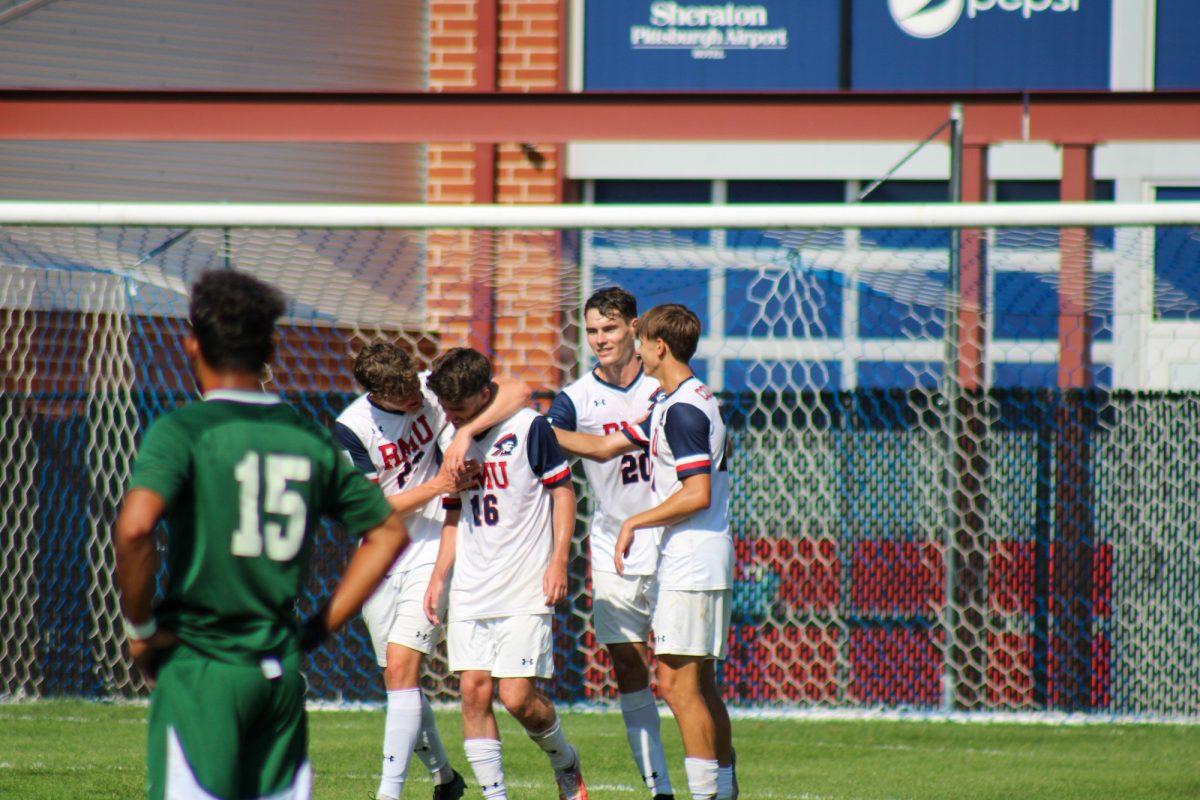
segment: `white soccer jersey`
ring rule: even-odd
[[[360,396],[337,417],[332,431],[351,460],[370,480],[379,484],[385,495],[390,496],[431,479],[438,472],[440,457],[438,438],[446,424],[445,416],[436,398],[424,385],[428,372],[419,375],[423,403],[415,413],[397,413],[375,406],[366,395]],[[404,518],[411,538],[410,544],[389,570],[389,574],[436,562],[441,527],[444,516],[439,498],[435,498]]]
[[[692,375],[669,394],[660,393],[651,415],[642,425],[623,429],[625,436],[649,449],[652,469],[652,489],[657,505],[679,490],[681,479],[697,474],[710,473],[711,491],[709,507],[663,529],[658,574],[659,588],[671,590],[711,590],[732,588],[733,544],[729,523],[730,482],[726,466],[726,431],[716,399],[707,387]]]
[[[520,614],[547,614],[553,611],[546,604],[541,584],[553,550],[550,489],[570,483],[570,470],[547,420],[533,410],[523,409],[475,439],[467,457],[483,464],[483,474],[476,485],[458,497],[444,499],[447,508],[461,508],[455,559],[450,587],[448,620],[454,621],[502,617]]]
[[[614,549],[621,526],[626,519],[655,505],[650,486],[649,456],[645,451],[625,455],[607,462],[583,459],[583,468],[595,499],[589,530],[592,571],[615,572]],[[606,435],[637,423],[647,415],[659,390],[658,382],[640,372],[633,382],[625,388],[604,381],[593,370],[563,389],[553,402],[547,416],[554,428],[598,435]],[[648,575],[655,573],[658,557],[658,532],[647,529],[639,532],[629,556],[625,561],[625,574]]]

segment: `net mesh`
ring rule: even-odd
[[[499,373],[531,383],[541,403],[591,365],[578,312],[590,291],[616,283],[635,293],[641,307],[678,301],[697,311],[705,330],[693,367],[720,397],[732,440],[732,516],[737,556],[729,653],[719,675],[727,700],[743,706],[1064,711],[1200,720],[1200,443],[1200,399],[1190,364],[1200,355],[1200,235],[1188,228],[925,230],[301,230],[0,227],[0,335],[4,343],[0,412],[0,697],[125,696],[147,691],[123,655],[109,533],[140,435],[151,421],[195,395],[182,347],[189,283],[205,270],[235,268],[277,284],[291,300],[269,386],[326,425],[356,396],[350,369],[354,350],[373,337],[398,341],[427,362],[444,347],[472,344],[491,351]],[[610,666],[592,629],[585,525],[592,501],[582,480],[569,600],[556,613],[557,678],[547,687],[559,701],[610,702],[616,697]],[[356,621],[308,663],[312,697],[329,700],[380,700],[384,691],[361,623]],[[354,543],[330,526],[318,533],[305,611],[327,596]],[[425,686],[435,699],[454,699],[457,687],[440,655],[427,664]]]

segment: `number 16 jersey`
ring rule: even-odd
[[[530,409],[523,409],[475,438],[466,457],[483,465],[483,471],[477,483],[459,496],[445,498],[446,509],[461,508],[456,543],[456,555],[450,586],[448,618],[450,622],[553,612],[545,603],[542,582],[553,548],[550,489],[570,484],[570,469],[546,419]]]

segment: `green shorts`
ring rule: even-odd
[[[307,760],[307,729],[305,707],[306,682],[300,670],[298,655],[251,665],[233,664],[214,660],[180,646],[161,665],[150,704],[148,754],[148,797],[152,800],[174,800],[181,798],[233,800],[269,797],[280,800],[307,800],[311,793],[311,769]]]

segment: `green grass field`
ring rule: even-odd
[[[735,719],[734,726],[743,799],[870,800],[889,798],[932,798],[1088,800],[1111,798],[1200,798],[1200,726],[1106,725],[1068,726],[958,723],[939,721],[835,721]],[[144,792],[144,707],[70,701],[0,704],[0,799],[27,800],[70,798],[137,798]],[[314,711],[311,753],[317,775],[314,795],[321,800],[364,800],[375,788],[383,714],[379,710]],[[583,752],[585,777],[594,800],[646,797],[631,764],[619,714],[564,714],[564,727]],[[554,784],[544,757],[503,714],[500,718],[511,798],[555,798]],[[678,797],[687,798],[678,735],[668,717],[664,730]],[[465,771],[456,715],[445,712],[439,719],[454,764]],[[406,797],[428,798],[431,783],[414,760]]]

